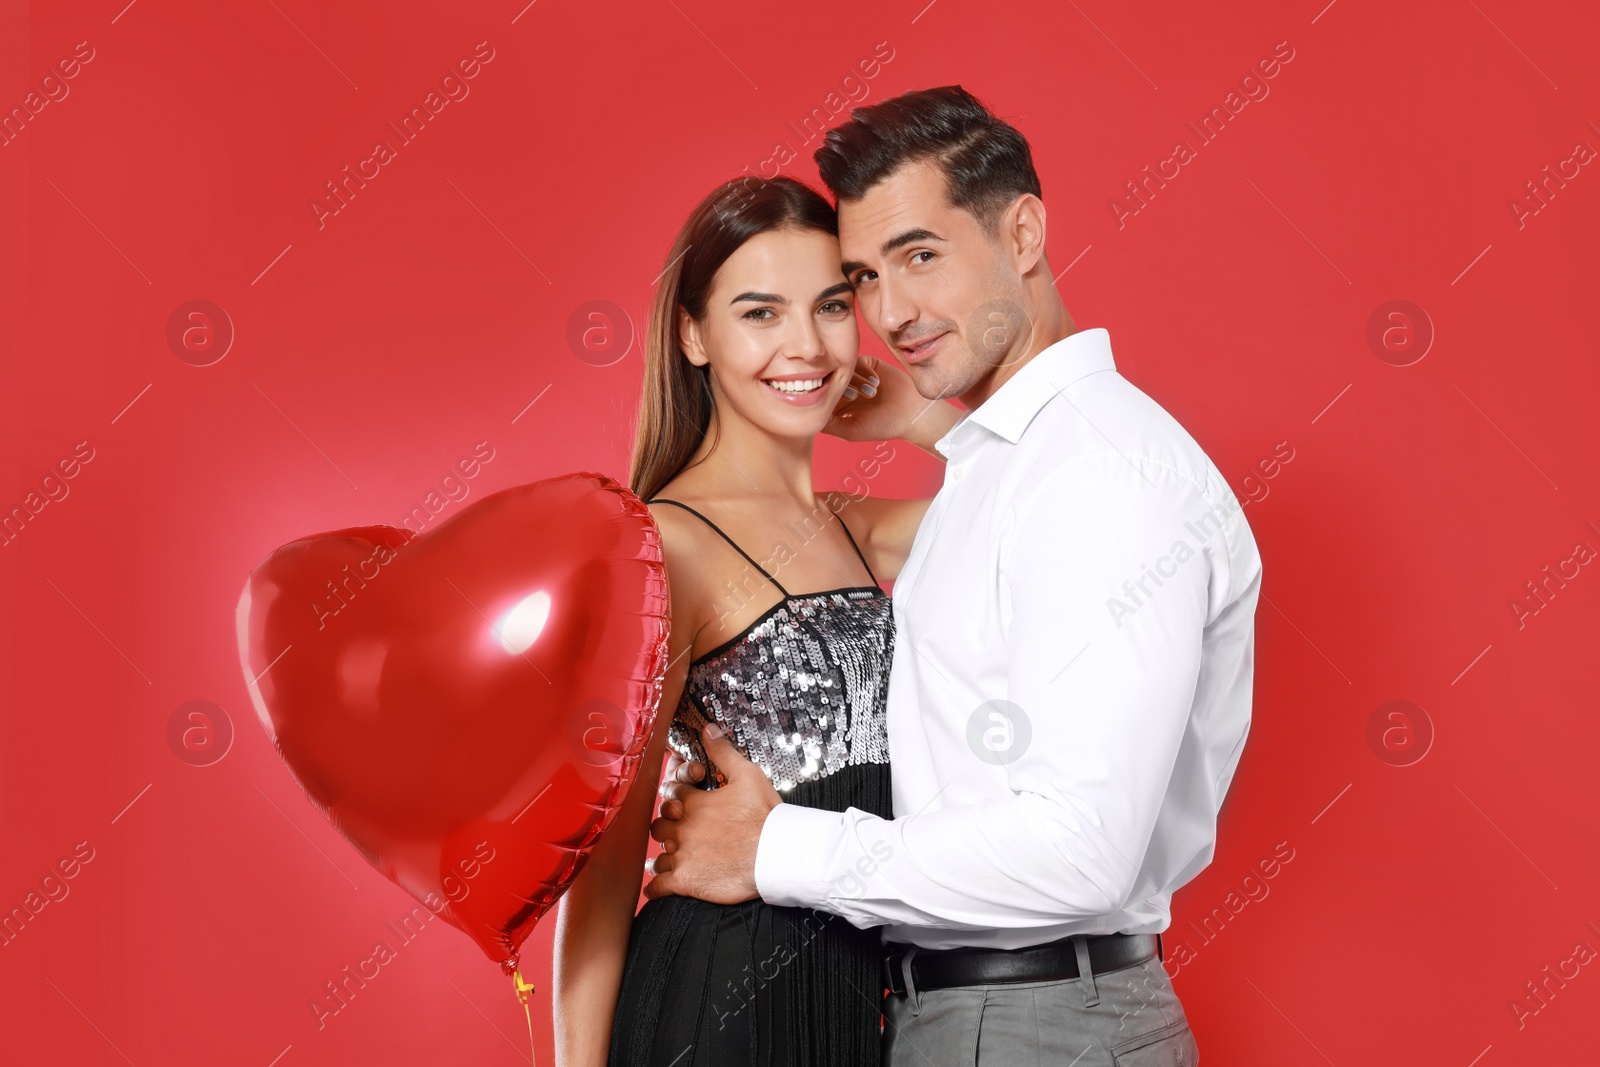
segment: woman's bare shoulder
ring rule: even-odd
[[[684,508],[658,500],[647,505],[659,531],[671,595],[674,632],[682,632],[688,639],[686,648],[710,621],[704,610],[709,600],[706,591],[711,585],[706,561],[713,557],[707,536],[712,533],[704,522]],[[694,507],[693,500],[683,500],[685,504]]]
[[[855,496],[840,490],[821,492],[819,497],[833,514],[841,517],[848,524],[859,541],[869,538],[875,524],[881,517],[881,501],[871,496]]]
[[[909,553],[911,544],[923,518],[931,503],[931,498],[899,499],[870,496],[853,496],[840,490],[820,494],[827,506],[846,523],[880,580],[891,580],[897,577]]]
[[[899,499],[868,495],[857,496],[841,491],[830,491],[820,495],[832,512],[844,518],[858,538],[875,539],[881,542],[887,538],[892,540],[907,527],[912,535],[931,504],[933,498]]]

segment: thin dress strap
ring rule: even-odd
[[[774,585],[782,592],[786,599],[791,596],[777,579],[751,557],[730,537],[708,518],[691,507],[678,501],[662,498],[656,498],[646,502],[651,504],[658,503],[672,504],[690,512],[698,517],[713,529]]]
[[[852,547],[860,559],[867,571],[874,585],[879,584],[877,580],[860,549],[857,545],[842,517],[835,513],[835,516],[840,522]]]

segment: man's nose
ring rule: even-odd
[[[881,334],[887,337],[899,332],[918,317],[916,306],[909,293],[897,285],[880,279],[877,289],[877,316]]]

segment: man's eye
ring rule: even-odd
[[[853,284],[859,286],[865,282],[875,280],[876,278],[876,273],[871,271],[862,271],[856,275]]]
[[[755,308],[750,311],[745,313],[742,318],[754,321],[767,321],[757,317],[763,315],[769,315],[773,314],[770,308]]]
[[[914,261],[920,256],[927,256],[931,257],[935,254],[930,250],[921,250],[913,254],[912,258]]]

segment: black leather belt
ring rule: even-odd
[[[916,991],[1019,982],[1066,980],[1079,977],[1080,970],[1075,936],[1016,950],[968,947],[933,951],[913,946],[889,944],[885,957],[885,986],[892,994],[905,995],[910,987]],[[1123,969],[1162,955],[1159,934],[1109,934],[1084,937],[1091,972],[1098,974]]]

